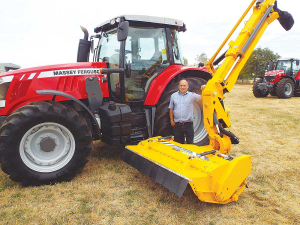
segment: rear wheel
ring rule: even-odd
[[[294,92],[294,83],[291,79],[287,78],[284,78],[278,82],[276,91],[278,98],[282,98],[284,99],[291,98],[293,96]]]
[[[262,83],[262,79],[260,77],[258,80],[253,83],[253,92],[254,96],[258,98],[262,97],[266,97],[268,95],[268,91],[267,90],[263,91],[258,88],[259,84]]]
[[[36,102],[36,103],[24,106],[17,110],[7,118],[0,130],[0,145],[1,167],[3,171],[9,175],[12,180],[20,182],[25,186],[47,184],[54,182],[65,181],[71,180],[74,176],[80,172],[88,161],[88,157],[92,147],[92,141],[91,132],[85,120],[73,109],[68,106],[53,102]]]
[[[169,85],[168,85],[163,93],[157,106],[156,114],[155,119],[155,135],[166,136],[173,135],[173,128],[170,123],[169,110],[168,108],[170,100],[171,95],[178,90],[179,81]],[[194,112],[193,110],[194,117],[193,123],[194,125],[194,144],[199,145],[199,146],[208,144],[209,140],[207,132],[204,125],[203,119],[203,115],[202,102],[198,103],[194,102]],[[198,94],[201,94],[201,86],[207,82],[203,79],[195,77],[190,78],[186,78],[189,84],[189,90]]]

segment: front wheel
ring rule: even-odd
[[[277,83],[275,83],[272,88],[271,92],[270,93],[271,96],[277,96],[276,90],[277,88]]]
[[[261,82],[262,84],[262,80],[260,77],[258,80],[253,83],[253,90],[252,88],[254,96],[258,98],[265,97],[269,94],[267,90],[262,90],[258,88],[260,87],[258,87]]]
[[[157,135],[164,136],[173,135],[173,128],[170,123],[169,110],[168,108],[170,100],[171,95],[178,90],[179,81],[169,85],[168,85],[165,90],[161,97],[157,106],[156,114],[155,119],[155,130],[154,134]],[[209,139],[208,134],[205,128],[203,120],[203,109],[202,102],[199,103],[195,102],[194,107],[193,115],[194,115],[193,121],[194,129],[194,144],[201,146],[209,143]],[[191,77],[186,79],[189,85],[189,90],[198,94],[201,94],[201,89],[200,91],[201,86],[207,82],[203,79],[196,77]]]
[[[1,167],[4,172],[8,174],[13,181],[21,182],[25,186],[47,184],[54,182],[67,181],[71,180],[76,174],[80,172],[88,161],[88,157],[92,147],[92,139],[91,132],[86,122],[74,109],[55,102],[36,102],[36,103],[24,106],[17,110],[7,118],[0,130],[0,145]]]

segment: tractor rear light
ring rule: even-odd
[[[5,102],[7,91],[12,80],[13,80],[14,76],[12,75],[13,76],[0,77],[0,108],[4,108],[5,106]]]

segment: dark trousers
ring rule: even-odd
[[[185,142],[185,137],[186,139],[186,143],[189,144],[193,144],[194,135],[194,131],[193,124],[192,122],[190,123],[186,123],[182,124],[178,123],[175,123],[174,132],[174,141],[179,143],[184,144]]]

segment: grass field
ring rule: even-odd
[[[248,178],[250,187],[244,191],[237,202],[224,205],[219,205],[201,202],[197,198],[189,186],[181,198],[166,189],[149,178],[141,174],[120,160],[122,149],[105,145],[99,141],[94,143],[94,147],[90,161],[81,173],[73,181],[50,186],[30,187],[25,188],[10,180],[6,174],[0,171],[0,224],[210,224],[300,224],[300,171],[299,167],[300,155],[300,126],[300,98],[280,99],[273,97],[258,99],[252,95],[252,85],[236,85],[230,93],[226,94],[225,105],[231,109],[232,132],[238,136],[241,144],[233,146],[230,155],[235,157],[245,154],[252,154],[252,171]]]

